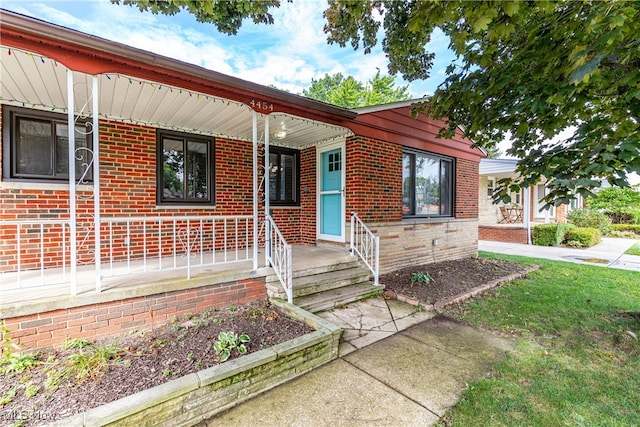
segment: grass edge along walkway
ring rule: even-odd
[[[640,256],[640,240],[639,240],[631,247],[624,253],[628,255]]]
[[[588,425],[637,426],[640,422],[640,342],[634,337],[640,337],[640,276],[637,272],[557,261],[494,254],[481,252],[481,257],[505,259],[530,264],[538,264],[541,268],[524,278],[502,286],[488,294],[448,308],[445,313],[481,328],[487,328],[516,337],[516,348],[483,379],[467,388],[459,403],[445,415],[440,425],[453,426]]]

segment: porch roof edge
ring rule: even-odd
[[[306,108],[345,119],[353,119],[359,114],[354,111],[255,83],[232,76],[227,75],[192,64],[92,35],[0,8],[0,32],[3,36],[3,44],[7,40],[7,36],[11,34],[25,42],[27,37],[32,37],[42,45],[45,40],[74,49],[79,55],[88,50],[100,52],[105,56],[114,60],[132,61],[154,68],[161,68],[173,70],[199,78],[227,88],[236,88],[242,91],[250,92],[267,97],[295,106]],[[102,72],[95,70],[93,74]]]

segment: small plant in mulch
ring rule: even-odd
[[[226,361],[231,355],[234,350],[239,354],[245,354],[247,350],[245,343],[251,342],[249,336],[245,334],[238,334],[231,331],[227,332],[219,332],[218,339],[214,344],[214,349],[218,357],[220,362]]]
[[[429,284],[433,280],[429,273],[424,272],[420,271],[421,272],[416,272],[412,273],[411,278],[411,286],[413,286],[416,284]]]

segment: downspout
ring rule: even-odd
[[[258,267],[258,247],[259,243],[258,210],[258,200],[259,196],[258,191],[258,144],[257,121],[257,114],[254,110],[252,113],[253,139],[253,204],[252,208],[253,220],[253,270],[256,271]]]
[[[98,77],[93,75],[93,84],[92,88],[93,96],[92,111],[93,125],[92,129],[93,153],[93,186],[94,208],[94,235],[95,245],[94,249],[95,255],[95,270],[96,292],[101,292],[101,227],[100,196],[100,161],[99,138],[99,114]]]
[[[76,196],[75,173],[75,125],[74,102],[74,82],[73,71],[67,68],[67,106],[68,112],[67,116],[68,124],[68,157],[69,191],[69,206],[70,258],[70,294],[73,296],[77,295],[77,260],[76,211]]]

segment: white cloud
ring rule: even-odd
[[[387,74],[387,59],[379,47],[367,56],[361,50],[355,51],[349,46],[341,48],[337,45],[327,45],[327,35],[323,32],[324,20],[322,13],[327,4],[322,0],[309,0],[281,3],[281,7],[272,11],[275,25],[254,25],[247,19],[236,36],[229,36],[219,33],[212,24],[200,24],[190,15],[183,13],[174,16],[154,15],[148,12],[142,13],[135,7],[111,4],[107,1],[58,1],[34,2],[3,0],[3,7],[21,13],[121,43],[265,85],[271,84],[298,94],[311,83],[311,79],[338,72],[352,76],[361,81],[366,81],[374,76],[378,67],[383,74]],[[409,88],[417,98],[435,89],[434,82],[413,82]],[[441,34],[435,34],[430,44],[439,49],[444,45]],[[405,84],[400,78],[397,84]]]

